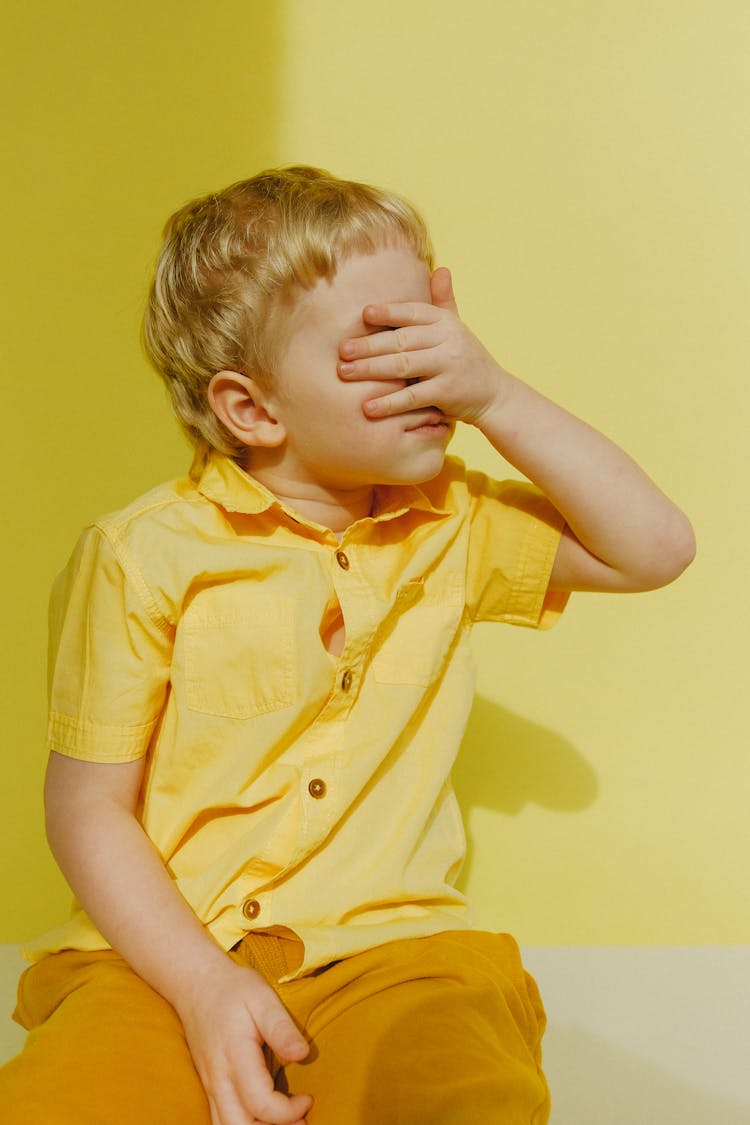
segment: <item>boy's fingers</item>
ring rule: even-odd
[[[211,1125],[222,1125],[221,1119],[219,1112],[218,1107],[214,1098],[210,1093],[207,1093],[208,1102],[210,1111]]]
[[[405,326],[419,324],[433,324],[441,318],[442,310],[432,304],[417,302],[401,302],[365,306],[362,315],[363,319],[366,323],[397,326]]]
[[[451,273],[447,267],[439,267],[431,274],[430,283],[433,304],[440,308],[447,308],[458,315],[458,310],[453,291]]]
[[[410,350],[421,350],[435,345],[434,330],[424,326],[402,327],[389,331],[376,333],[371,335],[343,340],[340,345],[340,355],[345,360],[353,360]]]
[[[257,1013],[256,1018],[256,1023],[264,1041],[276,1054],[283,1061],[299,1061],[309,1053],[309,1044],[282,1008],[281,1012]]]
[[[255,991],[252,1010],[253,1020],[261,1039],[265,1043],[284,1061],[297,1061],[305,1057],[309,1052],[309,1044],[296,1026],[282,1002],[271,986],[260,977],[254,984]]]
[[[312,1097],[300,1094],[289,1096],[273,1088],[273,1082],[265,1061],[262,1050],[258,1044],[249,1045],[250,1054],[244,1061],[242,1087],[228,1095],[228,1101],[233,1105],[239,1095],[245,1114],[249,1113],[263,1125],[294,1125],[306,1115],[312,1103]],[[237,1125],[245,1125],[244,1117]],[[235,1125],[232,1118],[226,1125]]]
[[[427,383],[415,383],[393,393],[380,396],[367,400],[364,404],[364,409],[367,415],[372,418],[380,418],[421,410],[427,407],[434,406],[434,402],[430,396],[435,394]]]
[[[351,361],[339,361],[337,368],[340,377],[346,381],[366,380],[404,380],[431,377],[440,372],[443,352],[437,346],[415,351],[399,351]]]
[[[211,1115],[211,1125],[257,1125],[257,1119],[254,1113],[250,1112],[242,1106],[231,1088],[226,1088],[221,1090],[219,1098],[209,1094],[209,1103]]]

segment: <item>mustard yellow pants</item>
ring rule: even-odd
[[[540,1066],[544,1013],[536,985],[523,968],[516,943],[510,936],[476,931],[452,931],[429,937],[392,942],[343,960],[296,981],[278,984],[278,979],[300,964],[299,942],[270,934],[249,934],[230,954],[235,960],[264,973],[313,1047],[306,1061],[275,1069],[276,1086],[288,1092],[311,1093],[316,1101],[306,1120],[315,1125],[546,1125],[550,1098]],[[23,1051],[0,1070],[0,1124],[9,1125],[210,1125],[209,1109],[175,1011],[113,952],[87,953],[69,951],[49,956],[26,971],[21,980],[15,1018],[30,1031]]]

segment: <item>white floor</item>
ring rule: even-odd
[[[545,1068],[553,1095],[552,1125],[750,1125],[750,946],[720,947],[541,947],[524,949],[524,961],[539,983],[549,1018],[545,1044]],[[0,1013],[12,1011],[16,978],[24,965],[15,946],[0,946]],[[7,1018],[0,1017],[0,1061],[8,1058],[22,1046],[23,1032]]]
[[[544,1042],[544,1063],[553,1098],[552,1125],[750,1125],[750,947],[643,947],[526,948],[523,961],[538,981],[550,1020]]]
[[[25,1035],[24,1031],[9,1018],[15,1005],[16,981],[26,965],[15,945],[0,945],[0,1062],[8,1059],[22,1047]]]

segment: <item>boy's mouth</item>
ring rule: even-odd
[[[415,413],[419,419],[415,424],[407,427],[407,432],[412,432],[418,430],[431,431],[442,430],[450,428],[450,424],[441,411],[434,407],[429,407]]]

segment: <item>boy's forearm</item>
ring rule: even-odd
[[[85,801],[47,813],[47,834],[54,856],[79,901],[107,941],[127,960],[136,972],[175,1007],[210,973],[221,969],[228,960],[178,891],[160,856],[133,814],[115,802]]]
[[[503,370],[504,395],[476,424],[501,455],[538,486],[563,516],[577,540],[598,561],[612,570],[611,588],[622,590],[648,589],[665,584],[677,576],[689,562],[695,549],[691,523],[627,454],[605,436]],[[568,582],[568,588],[587,588],[585,577],[579,586]],[[591,585],[600,588],[600,575],[594,575]],[[563,575],[558,575],[559,585],[566,585]]]

